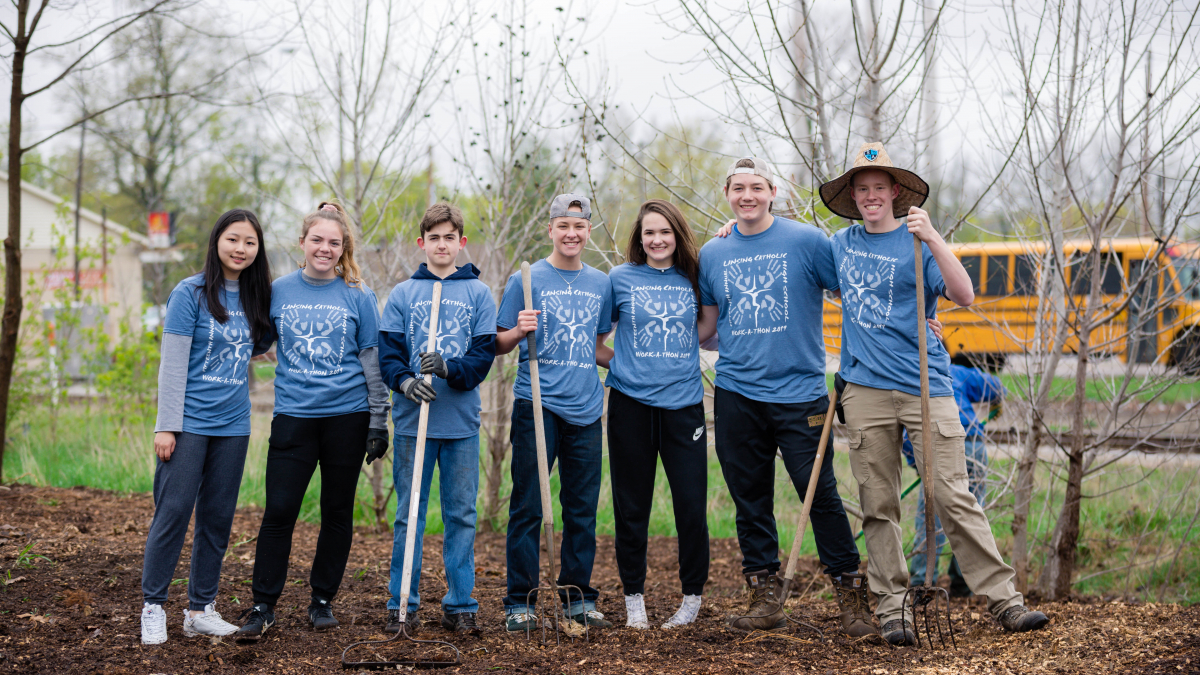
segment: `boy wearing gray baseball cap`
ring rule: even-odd
[[[603,388],[596,369],[596,349],[613,329],[611,284],[606,274],[583,263],[581,257],[591,232],[591,201],[583,195],[570,193],[557,195],[550,204],[548,233],[554,252],[530,266],[533,306],[525,308],[521,274],[515,272],[509,279],[498,310],[497,354],[506,354],[519,346],[520,354],[510,429],[512,490],[506,542],[507,594],[504,600],[507,631],[516,632],[536,627],[536,608],[527,605],[527,594],[539,585],[539,532],[542,526],[532,398],[526,336],[532,331],[536,337],[547,452],[551,467],[558,459],[563,528],[559,585],[574,585],[582,590],[582,602],[573,594],[567,615],[592,627],[608,628],[612,626],[594,606],[600,592],[589,585],[596,551],[595,522],[601,480]]]

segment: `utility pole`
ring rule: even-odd
[[[75,189],[74,253],[73,273],[75,302],[79,302],[81,297],[80,262],[79,252],[80,244],[82,186],[83,180],[85,147],[86,127],[86,109],[83,114],[85,118],[80,127],[81,131],[80,146],[78,156],[77,178]]]

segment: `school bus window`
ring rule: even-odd
[[[1200,261],[1194,260],[1175,259],[1173,263],[1182,290],[1181,299],[1187,301],[1200,301]]]
[[[977,291],[980,289],[981,256],[977,255],[961,256],[961,262],[971,281],[973,289]]]
[[[1014,260],[1014,291],[1016,295],[1032,296],[1037,294],[1037,262],[1029,255],[1015,255]]]
[[[1122,277],[1121,262],[1123,257],[1121,253],[1117,253],[1114,261],[1112,253],[1101,253],[1098,264],[1103,271],[1101,286],[1101,293],[1107,295],[1116,295],[1122,293]],[[1072,295],[1087,295],[1091,288],[1091,267],[1087,263],[1087,255],[1082,253],[1076,253],[1070,265],[1072,280]]]
[[[1003,296],[1007,295],[1007,285],[1009,274],[1009,257],[989,255],[988,258],[986,288],[984,294],[988,296]]]

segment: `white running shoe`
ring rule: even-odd
[[[698,615],[701,604],[701,596],[697,595],[685,595],[678,611],[666,622],[660,627],[663,629],[670,629],[680,627],[694,622]]]
[[[238,627],[223,620],[220,614],[215,611],[215,604],[211,603],[205,606],[203,614],[192,616],[189,610],[185,609],[184,614],[183,632],[186,637],[207,636],[226,636],[236,632]]]
[[[642,593],[624,596],[627,613],[627,620],[626,627],[642,630],[650,629],[644,603],[644,597]]]
[[[161,605],[145,603],[141,614],[141,643],[148,645],[162,644],[167,641],[166,615]]]

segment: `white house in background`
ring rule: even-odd
[[[143,301],[143,274],[140,253],[149,252],[149,238],[113,221],[106,222],[99,214],[83,209],[80,213],[80,300],[84,305],[105,306],[109,308],[106,331],[113,339],[119,337],[121,323],[132,329],[140,327]],[[73,288],[75,215],[74,202],[22,181],[22,272],[25,280],[26,316],[32,311],[42,312],[53,307],[62,297],[56,290]],[[8,175],[0,171],[0,231],[7,231],[8,205]]]

